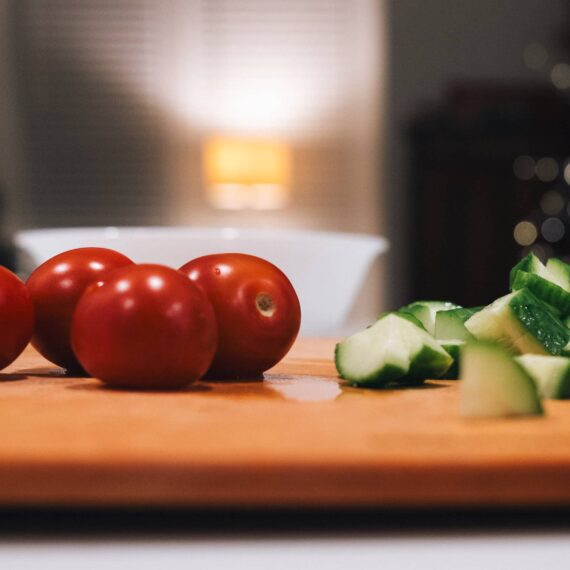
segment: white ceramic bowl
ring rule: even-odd
[[[241,252],[256,255],[271,261],[285,272],[297,291],[302,307],[302,334],[306,336],[334,336],[340,333],[356,296],[361,289],[370,266],[379,255],[388,249],[388,241],[382,237],[354,234],[298,230],[269,230],[160,227],[120,228],[82,228],[30,230],[19,232],[14,238],[20,250],[20,270],[24,275],[54,255],[68,249],[89,246],[108,247],[122,252],[136,262],[160,263],[177,268],[186,262],[201,255],[223,252]]]

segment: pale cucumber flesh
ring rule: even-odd
[[[471,333],[465,327],[465,323],[469,318],[483,308],[481,306],[476,308],[460,308],[442,311],[437,312],[435,318],[435,328],[434,335],[437,340],[468,340],[473,338]]]
[[[463,351],[460,372],[460,416],[472,418],[483,418],[538,415],[543,413],[535,382],[522,366],[500,345],[488,342],[472,341],[466,345]]]
[[[408,373],[410,363],[409,348],[399,329],[395,331],[390,331],[391,317],[387,315],[370,327],[349,337],[337,345],[335,353],[335,362],[340,376],[356,384],[387,384]],[[409,327],[415,326],[408,322]]]
[[[552,258],[547,261],[546,268],[550,274],[555,280],[554,282],[558,284],[566,290],[570,292],[570,265],[567,263],[557,258]]]
[[[570,398],[570,358],[556,356],[534,355],[528,355],[517,357],[518,361],[533,378],[537,385],[539,393],[542,398],[555,399],[566,399]]]
[[[441,311],[445,311],[460,308],[458,305],[448,301],[417,301],[399,309],[410,314],[411,314],[419,320],[427,331],[428,332],[433,335],[434,335],[436,314]]]
[[[395,384],[413,384],[421,382],[426,379],[441,376],[451,365],[452,359],[429,334],[400,315],[390,314],[380,319],[370,327],[349,337],[337,345],[335,353],[335,363],[340,376],[353,385],[383,387]]]

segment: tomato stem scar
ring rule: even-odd
[[[259,292],[256,297],[256,305],[258,310],[263,316],[270,317],[275,313],[275,305],[272,298],[269,294],[264,292]]]

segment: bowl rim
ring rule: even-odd
[[[14,240],[19,247],[28,247],[30,239],[39,239],[63,237],[68,234],[78,237],[92,235],[97,238],[113,241],[122,237],[170,235],[177,234],[181,237],[190,237],[217,238],[230,241],[240,238],[253,239],[262,239],[268,241],[278,241],[284,238],[295,241],[303,241],[307,239],[318,239],[330,241],[339,241],[359,243],[377,249],[378,254],[384,253],[390,249],[389,240],[383,236],[374,234],[329,231],[325,230],[282,228],[275,229],[263,228],[218,227],[192,226],[93,226],[88,227],[42,228],[21,230],[15,233]]]

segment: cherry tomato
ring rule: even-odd
[[[130,259],[118,252],[104,248],[79,248],[64,252],[50,259],[38,267],[30,276],[26,284],[34,304],[36,316],[36,325],[31,344],[48,360],[71,371],[80,371],[81,369],[71,347],[70,330],[72,316],[77,303],[82,294],[87,287],[110,271],[133,263]]]
[[[217,327],[214,311],[206,295],[180,272],[161,265],[141,264],[116,270],[88,288],[77,305],[72,324],[72,341],[74,350],[82,366],[93,376],[112,386],[142,389],[170,389],[182,387],[202,376],[211,364],[217,345]]]
[[[235,253],[209,255],[195,259],[182,266],[180,270],[203,289],[212,303],[218,324],[219,334],[218,350],[208,373],[208,377],[257,377],[281,360],[289,350],[298,334],[301,318],[300,304],[293,286],[282,271],[266,260],[250,255]]]
[[[32,335],[34,326],[34,317],[33,304],[29,294],[24,284],[17,276],[7,269],[0,266],[0,369],[4,368],[14,361],[21,353],[27,345]]]

